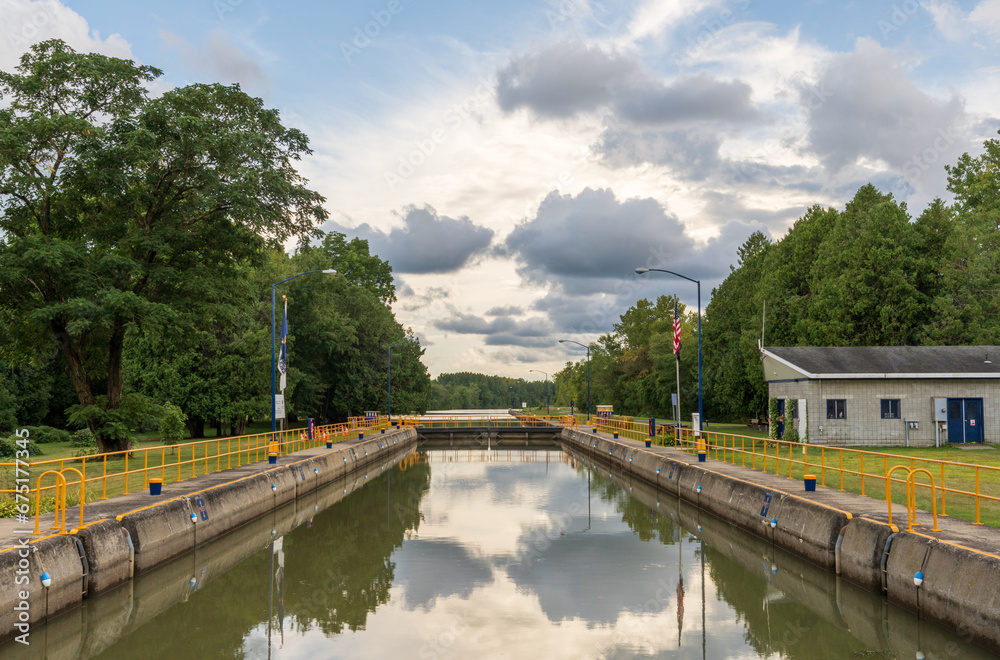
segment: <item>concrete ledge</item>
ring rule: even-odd
[[[128,533],[117,520],[109,519],[91,524],[75,533],[82,543],[88,563],[87,590],[88,597],[110,590],[131,578],[133,569],[132,554],[126,534]]]
[[[955,630],[966,639],[1000,652],[1000,642],[997,638],[1000,627],[1000,558],[954,546],[919,534],[900,532],[893,540],[887,563],[887,592],[889,601],[915,612],[919,616]],[[914,575],[919,571],[923,573],[923,583],[918,588],[914,583]]]
[[[834,569],[836,565],[836,543],[841,530],[845,527],[850,517],[847,513],[773,490],[757,484],[714,472],[703,464],[686,464],[636,447],[583,432],[564,431],[563,440],[570,446],[598,458],[612,462],[628,473],[678,496],[748,531],[827,569]],[[778,519],[775,528],[769,526],[772,518]]]
[[[75,537],[64,535],[39,539],[24,548],[11,549],[0,554],[0,630],[5,638],[20,634],[15,625],[23,622],[26,617],[29,624],[43,620],[79,605],[86,587],[83,565]],[[52,580],[50,587],[46,589],[41,582],[41,574],[48,572]],[[27,591],[27,610],[22,605],[20,595]]]
[[[415,446],[418,435],[414,429],[406,429],[372,437],[352,446],[340,446],[319,455],[308,456],[264,471],[167,500],[111,518],[88,524],[71,534],[34,540],[25,551],[26,573],[18,577],[20,557],[16,547],[0,554],[0,640],[15,636],[18,613],[14,610],[20,590],[27,590],[30,622],[38,622],[80,604],[85,596],[106,592],[130,580],[133,576],[163,564],[206,542],[289,505],[304,520],[311,512],[336,501],[355,486],[329,492],[307,505],[296,507],[294,503],[303,496],[377,462],[382,462]],[[46,593],[39,579],[44,570],[50,573],[53,583]],[[17,578],[27,580],[27,586],[14,583]]]
[[[190,517],[193,511],[187,498],[180,498],[132,513],[123,515],[120,519],[120,523],[129,533],[135,549],[135,572],[140,573],[172,558],[195,546],[195,526]]]
[[[860,586],[873,591],[882,591],[881,561],[886,543],[893,530],[887,524],[862,518],[854,518],[846,526],[841,544],[839,565],[841,575],[846,579]]]

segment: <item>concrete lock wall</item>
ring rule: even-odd
[[[79,549],[75,538],[71,536],[55,536],[42,539],[26,547],[21,546],[0,553],[0,630],[5,638],[20,634],[16,624],[33,624],[72,608],[79,604],[85,587],[85,583]],[[41,584],[41,574],[47,571],[53,580],[48,590]],[[25,600],[20,597],[24,592],[29,596]]]
[[[965,640],[1000,652],[1000,559],[906,531],[895,533],[887,524],[856,516],[816,502],[711,470],[711,466],[660,455],[618,441],[606,439],[586,431],[564,429],[561,439],[566,450],[586,454],[617,469],[623,477],[640,479],[730,523],[870,591],[885,592],[890,601],[959,634]],[[921,587],[914,586],[914,575],[921,570],[925,578]],[[886,562],[885,586],[883,590],[882,557]],[[863,616],[851,625],[862,625]]]
[[[0,641],[17,635],[19,592],[28,591],[27,608],[29,623],[36,623],[79,605],[85,597],[103,593],[129,581],[136,575],[165,563],[206,542],[292,503],[323,486],[396,454],[410,451],[416,445],[417,435],[415,429],[403,429],[370,438],[349,447],[341,447],[239,479],[169,500],[111,519],[93,522],[71,533],[33,541],[22,554],[17,547],[0,553]],[[16,584],[21,560],[28,564],[19,570],[28,578],[28,586]],[[52,582],[48,589],[42,588],[41,575],[44,571],[50,574]],[[323,498],[331,503],[340,499],[335,493]],[[321,502],[310,502],[309,510],[315,511]]]

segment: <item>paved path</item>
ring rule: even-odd
[[[391,438],[392,432],[385,435],[370,434],[361,439],[353,439],[335,443],[333,449],[328,449],[324,446],[300,451],[278,457],[276,466],[270,465],[267,460],[245,464],[240,466],[163,485],[161,496],[151,497],[146,489],[84,504],[84,525],[104,519],[114,518],[119,515],[163,501],[201,491],[205,489],[312,457],[358,445],[366,439],[370,441],[374,437]],[[13,518],[0,518],[0,552],[8,550],[26,538],[38,540],[58,531],[49,529],[55,524],[54,512],[40,515],[39,535],[34,535],[34,513],[32,512],[26,525]],[[68,507],[66,514],[66,531],[80,526],[79,505]]]

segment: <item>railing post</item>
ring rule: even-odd
[[[941,492],[941,516],[946,516],[945,505],[945,466],[944,462],[940,462],[941,474],[941,480],[940,484]]]
[[[976,520],[974,524],[978,525],[982,524],[980,517],[980,470],[979,466],[976,466],[975,471],[975,491],[976,513]]]
[[[861,470],[860,468],[861,476],[861,495],[865,497],[865,481],[864,458],[864,451],[860,455],[860,462]]]

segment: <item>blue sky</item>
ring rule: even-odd
[[[372,250],[393,263],[399,294],[395,315],[421,337],[431,372],[470,370],[529,378],[531,368],[553,372],[577,355],[556,339],[595,340],[637,298],[676,293],[693,307],[695,288],[682,280],[633,276],[637,265],[674,269],[703,281],[703,303],[735,262],[738,246],[756,229],[778,238],[813,204],[841,207],[867,181],[907,203],[914,216],[938,195],[947,198],[945,166],[966,151],[975,154],[1000,128],[1000,0],[788,3],[751,0],[524,1],[476,4],[422,0],[280,3],[267,0],[182,0],[168,4],[98,0],[0,0],[0,68],[10,70],[29,42],[60,36],[76,48],[127,57],[164,69],[151,93],[193,82],[237,82],[310,136],[315,154],[302,162],[301,171],[326,198],[331,219],[326,228],[369,239]]]

